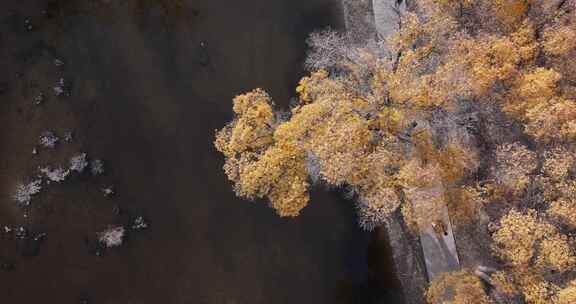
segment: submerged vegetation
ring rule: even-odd
[[[217,132],[215,146],[226,158],[224,169],[239,196],[250,199],[266,198],[280,216],[297,216],[310,201],[308,191],[312,182],[345,188],[354,193],[362,226],[370,229],[383,223],[392,212],[400,210],[406,223],[415,230],[440,219],[442,207],[447,205],[455,226],[483,225],[479,228],[490,232],[492,253],[499,269],[478,276],[471,270],[444,274],[432,283],[428,296],[430,303],[442,303],[447,296],[454,303],[575,303],[574,271],[576,266],[573,234],[576,224],[576,1],[496,0],[418,0],[411,11],[401,16],[397,33],[385,41],[370,41],[361,45],[349,43],[346,36],[330,31],[316,33],[310,37],[311,50],[307,64],[312,72],[297,85],[298,102],[287,115],[279,115],[269,95],[260,89],[237,96],[233,102],[234,120]]]

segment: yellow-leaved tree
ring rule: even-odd
[[[476,231],[489,231],[492,244],[483,244],[493,252],[486,258],[501,269],[488,279],[477,281],[472,273],[457,273],[443,277],[429,292],[433,299],[443,286],[462,281],[454,287],[458,296],[451,303],[480,303],[496,301],[492,291],[483,296],[481,289],[494,290],[499,295],[519,297],[527,303],[569,303],[573,297],[575,255],[573,235],[576,221],[576,0],[414,0],[410,10],[401,16],[397,32],[386,40],[368,41],[364,44],[349,44],[346,35],[325,31],[313,35],[308,63],[310,74],[302,79],[296,89],[298,100],[285,118],[276,114],[270,97],[260,88],[234,98],[232,122],[217,132],[215,145],[225,156],[224,168],[238,195],[249,199],[266,198],[280,216],[297,216],[309,201],[308,190],[312,182],[345,188],[354,195],[361,226],[369,230],[381,224],[392,214],[402,214],[405,222],[416,231],[440,219],[444,206],[448,206],[458,238],[458,226],[477,225]],[[476,261],[463,257],[461,262],[472,268]],[[482,302],[468,302],[469,295]]]

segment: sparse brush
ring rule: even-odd
[[[87,160],[87,155],[86,153],[82,153],[72,157],[70,160],[70,165],[69,169],[72,171],[75,171],[79,173],[82,173],[86,168],[89,164]]]
[[[100,242],[108,248],[115,247],[122,245],[125,234],[125,228],[122,226],[118,226],[116,227],[112,227],[105,230],[97,234],[98,240]]]
[[[16,189],[16,191],[13,197],[15,201],[21,204],[25,205],[29,205],[31,201],[33,196],[39,193],[42,189],[41,183],[43,182],[39,179],[37,179],[25,184],[19,184]]]

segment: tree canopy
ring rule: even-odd
[[[390,39],[369,41],[362,45],[349,43],[346,35],[328,31],[316,33],[310,39],[311,50],[307,65],[312,71],[296,87],[298,102],[286,116],[276,113],[271,99],[261,88],[234,98],[234,120],[216,134],[216,147],[226,156],[225,171],[239,196],[251,199],[265,197],[280,216],[297,216],[309,202],[308,188],[314,183],[344,188],[353,194],[362,228],[371,229],[382,224],[393,211],[400,210],[406,223],[415,229],[440,217],[438,205],[447,204],[456,225],[465,225],[482,213],[487,215],[492,226],[492,251],[501,268],[488,282],[478,281],[463,273],[452,274],[463,279],[457,289],[480,293],[479,285],[487,284],[512,301],[519,298],[527,303],[572,303],[574,298],[574,268],[576,261],[572,234],[576,228],[576,1],[498,0],[417,0],[412,10],[401,16],[398,31]],[[485,302],[471,302],[462,296],[450,303],[488,303],[495,298],[487,296]],[[433,291],[444,284],[433,283]],[[445,284],[452,277],[441,277]]]

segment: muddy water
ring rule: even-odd
[[[380,261],[377,275],[367,266],[367,250],[370,237],[357,228],[351,203],[330,192],[316,191],[311,203],[297,219],[280,219],[262,202],[250,203],[236,198],[222,171],[223,159],[212,146],[214,129],[222,127],[231,117],[231,98],[237,94],[256,87],[266,88],[279,106],[287,106],[301,72],[305,49],[304,40],[309,31],[327,26],[339,27],[340,11],[334,0],[310,0],[78,1],[41,1],[23,0],[4,3],[0,16],[0,120],[2,124],[0,143],[0,225],[27,227],[31,233],[47,233],[43,243],[15,238],[13,233],[1,234],[0,247],[0,301],[7,303],[220,303],[367,303],[376,298],[393,303],[393,280],[373,280],[369,277],[390,275]],[[62,184],[47,186],[28,208],[17,207],[10,197],[17,182],[32,177],[39,165],[65,163],[70,156],[81,151],[105,160],[106,172],[103,176],[75,175]],[[111,225],[127,225],[137,215],[143,215],[151,226],[143,231],[131,231],[122,247],[101,252],[94,247],[95,233]],[[42,130],[54,130],[58,135],[73,129],[74,141],[60,144],[53,150],[41,149],[36,156],[31,153]],[[54,97],[53,86],[64,77],[69,96]],[[105,199],[99,188],[113,184],[117,195]],[[34,97],[43,92],[45,97],[41,106],[34,105]],[[64,62],[63,67],[53,63],[56,58]]]

